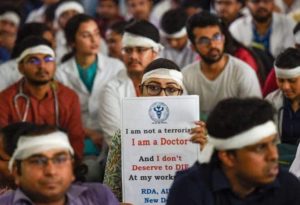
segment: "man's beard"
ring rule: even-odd
[[[29,79],[27,78],[28,83],[35,86],[42,86],[47,84],[53,80],[54,79],[46,80],[39,80]]]
[[[219,51],[219,55],[214,57],[212,57],[208,55],[204,55],[199,52],[199,54],[201,58],[201,60],[205,62],[207,64],[213,64],[220,61],[222,58],[224,54],[224,52],[219,50],[217,51]]]
[[[252,13],[252,16],[255,21],[259,23],[266,23],[272,19],[272,12],[268,13],[266,14],[268,15],[262,16]],[[259,10],[256,12],[259,13]]]

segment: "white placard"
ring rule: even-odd
[[[136,205],[149,204],[165,204],[168,192],[174,178],[176,171],[187,169],[197,160],[198,153],[200,149],[198,144],[194,144],[189,140],[191,136],[189,132],[195,126],[194,122],[199,120],[199,96],[181,96],[169,97],[147,97],[127,98],[122,101],[122,127],[121,131],[122,149],[122,179],[123,201],[129,203]]]

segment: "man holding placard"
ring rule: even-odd
[[[278,153],[276,145],[278,140],[277,130],[273,119],[274,113],[273,108],[268,102],[255,98],[240,99],[232,98],[220,102],[211,113],[207,120],[207,124],[209,143],[213,145],[215,150],[209,163],[201,164],[197,163],[191,168],[178,174],[170,190],[168,198],[167,204],[172,205],[227,205],[244,204],[267,205],[293,205],[299,204],[300,198],[300,184],[296,177],[284,170],[279,169],[278,162]]]

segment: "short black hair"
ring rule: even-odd
[[[34,23],[27,23],[25,24],[19,29],[15,43],[15,45],[12,52],[12,58],[15,58],[19,56],[20,55],[19,48],[19,44],[26,38],[30,36],[33,36],[42,37],[45,32],[47,31],[52,32],[51,30],[46,24],[42,23],[32,22]]]
[[[287,69],[294,68],[298,66],[300,66],[300,51],[299,49],[290,47],[291,48],[288,48],[278,55],[276,59],[275,60],[275,64],[276,66],[281,68],[282,69]]]
[[[119,5],[119,0],[110,0],[113,2],[117,5]],[[98,0],[99,3],[104,0]]]
[[[109,27],[108,29],[113,31],[121,35],[123,35],[125,28],[127,24],[127,21],[123,20],[125,21],[122,20],[120,21],[118,21],[114,23],[110,26]]]
[[[204,11],[197,13],[190,17],[188,20],[186,25],[187,29],[188,36],[190,40],[194,45],[195,43],[195,37],[193,33],[193,30],[198,27],[203,28],[210,26],[217,26],[220,28],[221,32],[223,32],[222,23],[221,19],[217,16],[207,11]]]
[[[52,48],[51,43],[45,39],[39,36],[31,36],[33,35],[29,36],[22,40],[18,46],[18,49],[19,55],[25,50],[28,48],[40,45],[45,45],[51,48]]]
[[[151,23],[149,21],[145,20],[134,20],[128,24],[125,28],[125,32],[131,33],[137,35],[152,39],[154,41],[157,43],[161,42],[160,41],[160,37],[158,29]]]
[[[204,10],[209,10],[210,5],[209,4],[210,1],[204,0],[182,0],[180,4],[180,7],[184,8],[184,9],[192,7],[196,8],[200,8]]]
[[[162,16],[160,24],[163,31],[168,34],[172,34],[179,31],[184,27],[185,27],[188,17],[185,11],[181,8],[176,8],[178,9],[172,9],[164,13],[164,15]]]
[[[11,3],[5,3],[2,5],[0,5],[0,15],[4,14],[6,12],[12,12],[16,14],[20,17],[20,21],[22,21],[22,15],[19,8],[13,4]]]
[[[149,64],[148,65],[145,69],[144,72],[144,74],[153,70],[160,68],[165,68],[167,69],[180,71],[180,70],[177,64],[172,61],[168,59],[163,58],[159,58],[155,60],[154,60]]]
[[[17,145],[17,142],[20,136],[23,136],[35,129],[36,125],[32,123],[26,122],[20,122],[16,123],[10,124],[2,128],[0,132],[2,133],[3,140],[4,150],[9,156],[13,156],[12,155]]]
[[[271,104],[265,100],[257,98],[243,98],[245,99],[237,98],[229,98],[219,102],[213,110],[209,115],[207,121],[207,128],[209,135],[213,136],[220,139],[227,139],[235,135],[252,128],[255,126],[262,124],[273,119],[275,111]]]

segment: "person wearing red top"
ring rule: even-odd
[[[67,132],[72,146],[78,159],[82,159],[83,149],[84,131],[81,122],[80,106],[78,97],[75,92],[61,84],[53,80],[53,78],[56,68],[55,63],[54,52],[49,43],[45,40],[39,37],[30,37],[23,40],[20,45],[20,55],[17,60],[20,73],[24,76],[21,80],[4,90],[0,94],[0,128],[12,123],[24,121],[41,124],[55,125]]]

